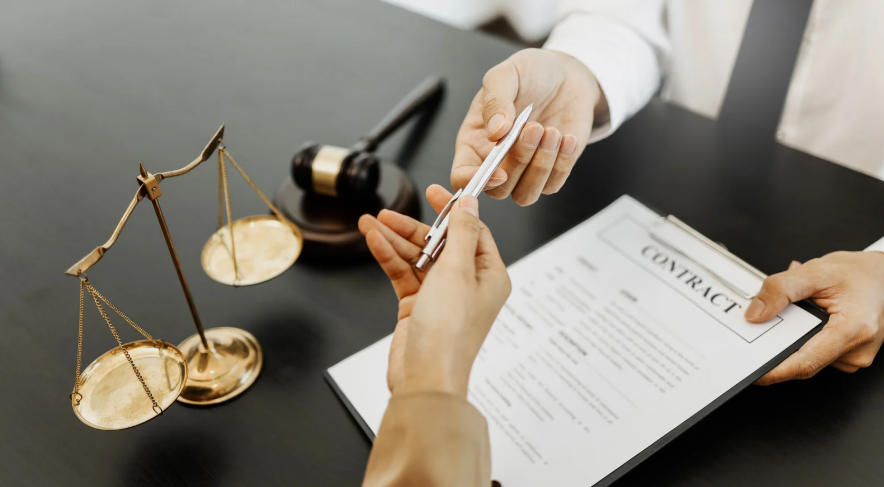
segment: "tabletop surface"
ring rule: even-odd
[[[360,484],[370,445],[322,377],[325,369],[393,331],[396,299],[381,270],[372,262],[331,265],[299,261],[283,275],[262,285],[235,289],[211,281],[200,268],[199,253],[217,223],[217,183],[214,163],[163,184],[162,204],[204,325],[241,327],[255,334],[265,353],[265,368],[253,388],[229,403],[205,409],[175,404],[161,418],[134,429],[111,433],[90,429],[75,418],[68,401],[76,364],[77,283],[63,271],[107,238],[135,191],[138,162],[154,172],[179,168],[196,156],[221,123],[227,123],[225,144],[260,188],[271,194],[287,174],[290,157],[307,140],[346,146],[363,134],[410,89],[430,74],[447,78],[447,93],[424,139],[407,150],[403,133],[383,145],[380,153],[405,165],[419,187],[447,182],[456,131],[485,71],[519,48],[474,32],[462,32],[379,2],[350,0],[237,2],[230,0],[127,2],[84,0],[77,2],[16,0],[4,3],[0,17],[0,381],[0,486],[219,486],[264,485],[352,486]],[[766,272],[839,249],[860,250],[884,234],[884,183],[740,131],[725,131],[709,120],[655,101],[612,137],[587,149],[562,192],[528,208],[484,198],[481,213],[495,234],[505,261],[509,264],[628,193],[664,213],[674,214]],[[827,370],[812,380],[744,391],[623,478],[615,485],[732,486],[860,486],[884,484],[881,456],[884,425],[884,366],[849,375]],[[114,248],[88,273],[96,288],[153,335],[176,344],[195,331],[152,209],[142,203]],[[86,364],[115,344],[96,310],[87,306],[84,343]],[[231,180],[234,216],[267,212],[258,197],[234,173]],[[120,328],[125,341],[137,339],[134,331]],[[424,205],[424,222],[433,219]]]

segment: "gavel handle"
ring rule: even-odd
[[[375,150],[378,145],[413,115],[436,96],[441,93],[444,88],[444,79],[434,76],[426,79],[397,104],[370,132],[359,140],[353,147],[353,151],[359,152],[366,151],[370,152]]]

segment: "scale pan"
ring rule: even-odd
[[[81,374],[79,391],[82,397],[78,405],[75,400],[76,396],[72,397],[72,407],[77,417],[91,427],[104,430],[119,430],[136,426],[152,419],[158,415],[121,349],[117,347],[96,358]],[[166,410],[177,398],[184,388],[187,377],[186,361],[181,352],[174,346],[159,340],[155,343],[149,340],[142,340],[123,344],[161,409]]]
[[[258,215],[238,219],[233,222],[234,247],[239,275],[238,280],[235,274],[230,243],[229,226],[224,226],[211,236],[204,247],[202,254],[202,266],[209,277],[223,284],[241,286],[253,285],[267,281],[283,273],[296,261],[302,250],[303,242],[300,232],[293,224],[282,221],[273,215]]]

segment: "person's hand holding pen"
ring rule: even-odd
[[[583,64],[567,54],[550,50],[528,49],[518,52],[485,74],[482,87],[474,98],[457,136],[451,179],[452,187],[456,190],[465,187],[497,141],[509,132],[518,113],[530,104],[534,104],[533,121],[528,123],[501,166],[495,172],[486,187],[486,194],[498,200],[511,195],[518,205],[530,205],[537,201],[541,194],[553,194],[561,189],[587,142],[594,123],[603,122],[608,116],[607,102],[592,72]]]
[[[469,195],[461,198],[451,210],[446,249],[428,271],[419,271],[413,267],[425,243],[424,238],[430,227],[409,217],[387,210],[382,211],[377,218],[365,214],[359,221],[359,229],[365,235],[370,251],[390,279],[399,300],[399,314],[389,356],[388,385],[393,395],[422,391],[438,391],[465,397],[471,368],[486,336],[511,290],[510,280],[489,229],[478,219],[478,201]],[[427,199],[438,213],[453,196],[440,186],[434,185],[427,189]]]

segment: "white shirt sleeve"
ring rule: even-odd
[[[867,251],[877,251],[884,252],[884,237],[883,237],[865,249]]]
[[[626,120],[646,105],[658,88],[670,48],[663,20],[664,0],[563,0],[561,20],[552,32],[544,48],[569,54],[586,65],[594,74],[606,97],[611,118],[607,123],[593,128],[588,142],[592,143],[608,136]]]

